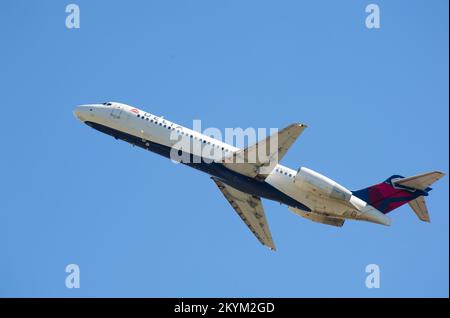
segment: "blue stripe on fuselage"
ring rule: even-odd
[[[260,181],[240,174],[228,169],[219,163],[202,161],[201,158],[193,158],[192,154],[187,154],[190,159],[188,163],[182,163],[206,173],[219,179],[226,184],[234,188],[246,193],[282,203],[306,211],[311,211],[308,207],[290,197],[264,181]],[[142,148],[156,153],[170,159],[171,147],[152,142],[147,140],[145,141],[141,138],[122,132],[103,125],[87,121],[87,125],[99,131],[125,141]]]

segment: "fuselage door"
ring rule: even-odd
[[[114,106],[112,110],[111,111],[111,117],[113,117],[115,119],[120,119],[120,118],[122,114],[123,110],[121,106]]]

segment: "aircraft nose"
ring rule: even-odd
[[[90,105],[79,105],[78,107],[77,105],[73,111],[74,116],[78,119],[83,122],[86,121],[87,116],[87,112],[88,113],[92,107],[90,109]]]

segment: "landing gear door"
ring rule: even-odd
[[[123,110],[121,106],[114,106],[114,107],[111,111],[111,117],[113,117],[115,119],[120,119],[120,118],[122,114]]]

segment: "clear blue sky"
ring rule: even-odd
[[[74,118],[71,110],[78,104],[112,100],[131,104],[189,127],[194,119],[203,119],[203,127],[283,127],[293,122],[303,122],[309,126],[281,163],[291,167],[305,166],[318,171],[355,190],[378,182],[393,174],[411,175],[431,170],[448,171],[449,94],[448,1],[373,1],[381,7],[381,30],[370,30],[365,27],[365,7],[371,1],[76,1],[81,10],[81,29],[71,31],[65,27],[65,7],[70,1],[3,1],[0,13],[0,97],[2,101],[0,209],[0,296],[277,296],[281,297],[336,296],[378,297],[385,296],[449,296],[449,215],[448,176],[436,183],[428,201],[432,224],[421,223],[407,206],[392,212],[393,225],[389,227],[360,222],[347,222],[340,230],[303,219],[274,202],[263,201],[278,251],[274,254],[259,244],[206,175],[96,132]],[[66,264],[77,263],[81,269],[81,289],[68,289],[64,286]],[[365,265],[376,262],[381,268],[381,289],[365,288]]]

